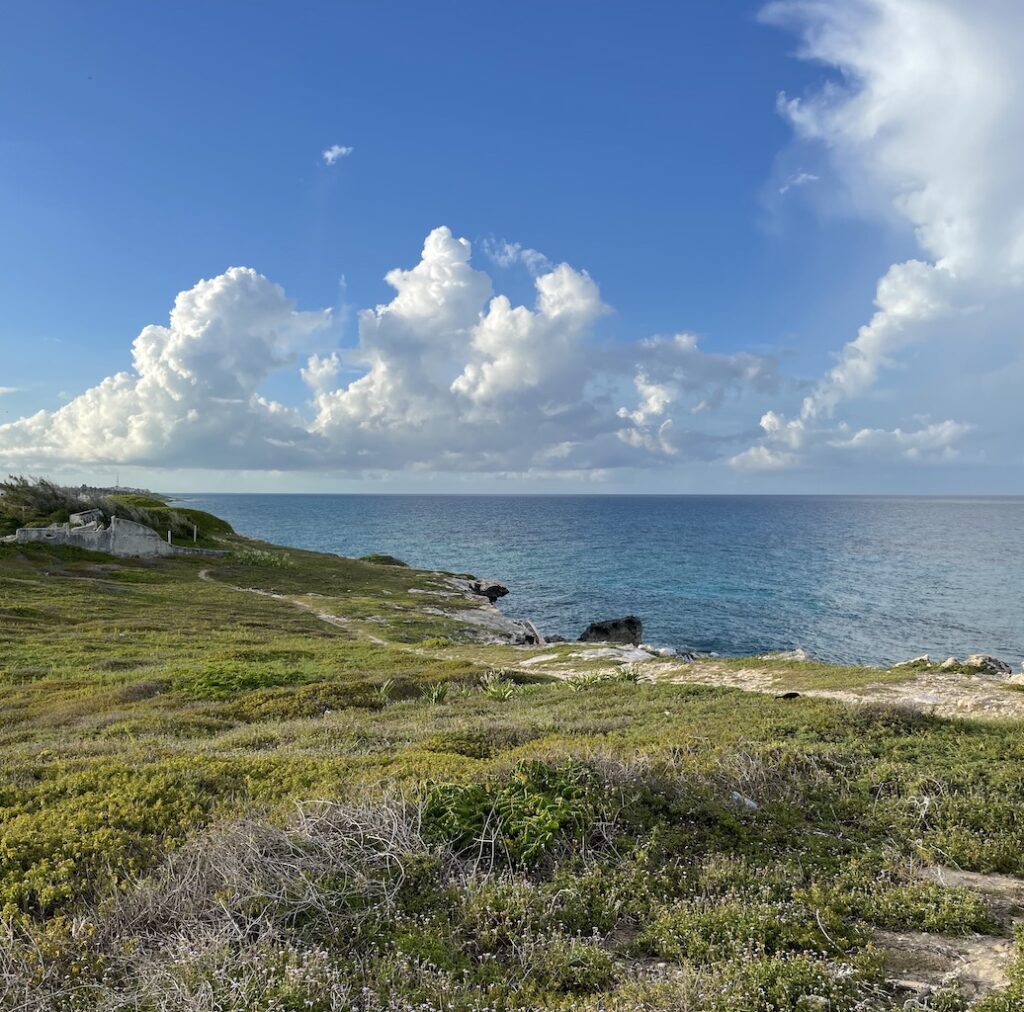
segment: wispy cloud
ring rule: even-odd
[[[779,194],[784,195],[791,190],[820,180],[819,176],[810,172],[802,171],[789,178],[779,189]]]
[[[19,388],[3,386],[0,386],[0,396],[12,394],[19,392]]]
[[[518,264],[522,264],[533,277],[552,271],[554,265],[543,253],[516,243],[487,237],[482,244],[484,253],[491,262],[503,269],[508,269]]]
[[[329,166],[333,165],[339,160],[348,156],[353,153],[354,149],[352,146],[346,146],[335,144],[323,150],[322,155],[323,161]]]
[[[846,184],[862,209],[890,223],[903,219],[917,242],[921,256],[892,264],[876,285],[875,311],[835,356],[837,360],[804,399],[798,418],[769,410],[761,420],[763,435],[755,447],[732,458],[733,467],[766,469],[818,460],[824,453],[888,454],[899,459],[938,462],[955,459],[961,439],[1006,441],[1006,416],[997,405],[1011,403],[1014,394],[996,395],[1000,381],[1008,392],[1024,367],[1017,324],[1024,303],[1019,282],[1024,258],[1019,231],[1024,212],[1017,171],[1024,142],[1020,44],[1024,9],[1008,0],[774,0],[762,14],[768,22],[795,30],[803,41],[801,56],[839,71],[843,83],[831,80],[801,97],[779,96],[778,107],[801,145],[814,145],[829,161],[837,183]],[[883,380],[899,386],[903,411],[928,405],[929,388],[972,389],[984,384],[987,393],[956,409],[973,415],[971,423],[949,419],[916,429],[878,425],[884,391],[871,403],[866,396]],[[783,194],[816,178],[800,170],[779,189]],[[896,366],[907,368],[912,382],[899,382]],[[979,361],[988,366],[970,374]]]

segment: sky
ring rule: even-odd
[[[0,45],[0,467],[10,472],[183,491],[320,491],[1024,494],[1024,181],[1024,9],[1018,0],[795,0],[709,3],[371,2],[240,3],[17,0],[5,6]]]

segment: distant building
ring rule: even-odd
[[[68,524],[37,528],[19,528],[16,533],[16,541],[21,544],[36,542],[72,546],[124,557],[151,558],[161,556],[199,556],[216,557],[225,556],[226,552],[199,548],[175,546],[166,541],[153,529],[144,525],[116,517],[112,518],[108,529],[103,526],[101,513],[99,521],[92,520],[73,526]],[[93,510],[75,516],[89,516]]]

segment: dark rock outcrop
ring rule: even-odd
[[[474,580],[469,583],[469,588],[472,593],[485,597],[493,604],[499,599],[509,594],[508,588],[499,582],[491,580]]]
[[[637,646],[642,642],[643,626],[642,621],[635,616],[630,615],[622,618],[601,621],[593,623],[580,635],[579,642],[606,642],[626,644]]]

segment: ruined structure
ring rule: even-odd
[[[101,520],[94,520],[76,525],[68,524],[34,528],[19,528],[16,533],[16,542],[23,544],[36,542],[77,547],[124,557],[149,558],[169,556],[193,556],[220,557],[226,555],[224,551],[175,546],[162,539],[158,533],[150,527],[124,519],[113,517],[108,528],[104,526]]]

